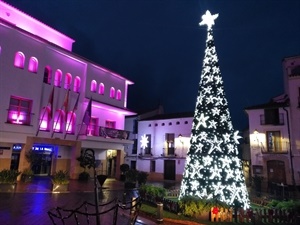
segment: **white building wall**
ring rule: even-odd
[[[138,132],[137,136],[138,140],[138,152],[137,169],[143,171],[150,173],[150,165],[151,161],[155,161],[155,174],[157,179],[163,179],[165,171],[164,168],[165,164],[165,160],[174,160],[175,164],[175,169],[176,177],[182,176],[184,169],[187,152],[190,146],[190,139],[192,124],[193,117],[184,117],[182,118],[159,119],[147,120],[143,120],[138,122]],[[141,137],[144,135],[151,135],[151,151],[152,155],[148,157],[144,155],[144,151],[141,146]],[[175,154],[172,158],[167,155],[167,143],[165,139],[167,133],[174,133],[174,140]]]

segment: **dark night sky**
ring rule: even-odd
[[[219,18],[215,21],[214,32],[214,38],[227,97],[233,122],[235,129],[244,129],[247,125],[247,117],[244,111],[245,107],[267,102],[273,97],[283,92],[283,75],[281,62],[284,57],[300,55],[300,0],[59,0],[5,0],[10,4],[74,39],[73,52],[91,60],[131,80],[135,83],[129,90],[128,103],[128,108],[134,111],[153,108],[162,103],[167,113],[177,112],[194,111],[204,54],[206,34],[206,28],[198,25],[207,8],[212,14],[219,13]]]

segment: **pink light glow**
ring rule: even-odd
[[[48,121],[44,120],[43,120],[40,126],[41,131],[42,130],[46,130],[48,125]]]
[[[67,36],[59,32],[37,20],[4,2],[0,1],[0,18],[30,33],[38,36],[65,49],[71,51],[72,51],[72,45],[75,41]]]
[[[129,111],[125,109],[117,108],[113,106],[107,105],[97,102],[98,103],[94,102],[93,101],[92,107],[103,109],[118,113],[124,115],[136,115],[136,113]]]
[[[13,113],[11,111],[11,119],[14,120],[10,122],[17,124],[23,124],[24,116],[23,115],[19,115],[17,112]]]

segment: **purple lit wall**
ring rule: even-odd
[[[63,34],[44,24],[28,15],[21,12],[15,8],[4,2],[0,1],[0,18],[1,18],[6,21],[24,30],[25,30],[30,33],[40,37],[63,48],[67,50],[72,51],[72,45],[75,41],[67,36]]]

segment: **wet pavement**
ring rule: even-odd
[[[51,225],[52,223],[47,213],[49,211],[57,207],[61,207],[65,209],[74,209],[80,206],[83,202],[87,201],[91,203],[95,203],[95,191],[94,181],[92,180],[88,182],[80,182],[76,180],[71,180],[69,186],[69,191],[64,193],[52,193],[51,188],[51,182],[49,177],[37,177],[33,182],[29,183],[18,182],[17,186],[14,192],[4,192],[0,193],[0,225]],[[115,198],[120,200],[124,199],[124,183],[121,182],[114,179],[107,179],[102,188],[98,188],[98,193],[99,203],[106,203]],[[123,225],[128,224],[128,218],[129,212],[118,210],[117,225]],[[102,215],[100,219],[101,225],[112,225],[112,214],[107,213]],[[135,225],[151,225],[156,224],[155,222],[139,216]],[[127,200],[130,199],[136,195],[136,191],[131,191],[127,193]],[[90,221],[93,225],[96,221]],[[74,221],[68,224],[75,224]]]

